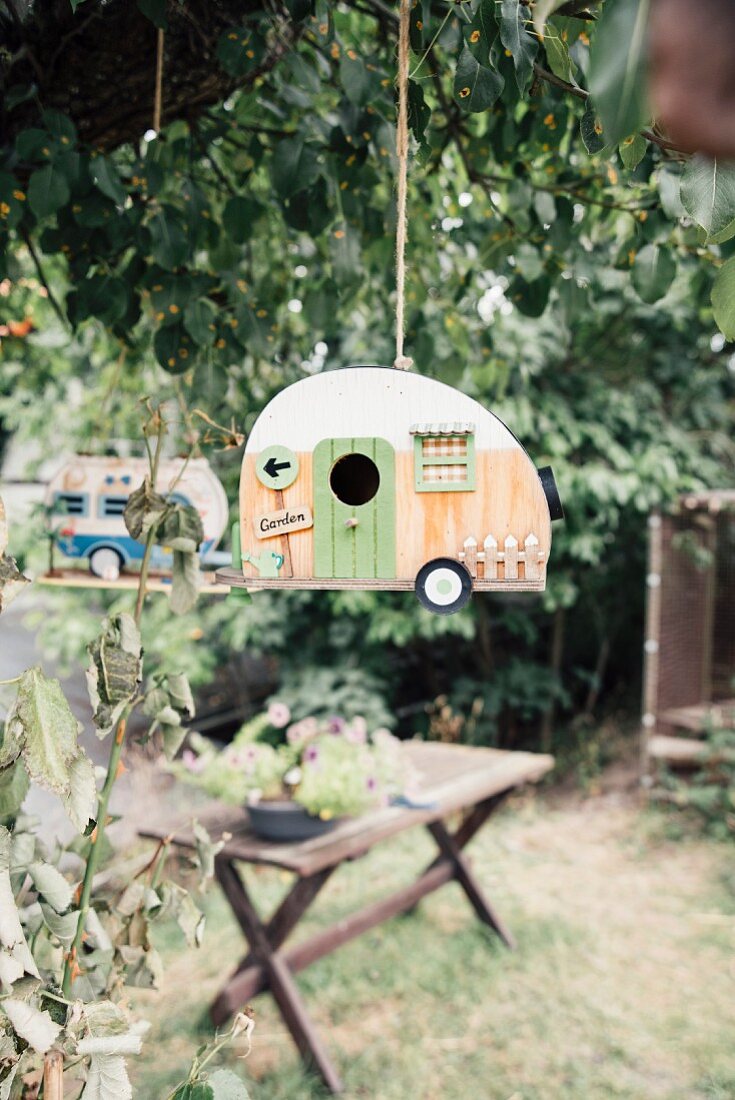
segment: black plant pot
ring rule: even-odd
[[[304,808],[294,801],[284,800],[282,801],[267,801],[247,807],[253,832],[263,839],[275,841],[298,841],[314,838],[331,830],[338,821],[335,819],[325,820],[309,814]]]

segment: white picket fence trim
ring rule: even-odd
[[[473,578],[478,579],[494,580],[500,579],[515,580],[519,579],[519,562],[524,565],[524,576],[526,580],[538,580],[541,576],[546,552],[539,549],[539,539],[532,533],[525,538],[523,548],[519,549],[519,542],[512,534],[506,537],[503,550],[499,550],[497,540],[490,534],[485,538],[482,549],[478,549],[477,540],[472,536],[467,537],[458,559],[465,564]],[[499,577],[499,564],[503,565],[503,577]],[[482,565],[482,577],[478,572]]]

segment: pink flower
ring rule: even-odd
[[[191,749],[188,748],[183,751],[182,758],[182,762],[185,768],[192,773],[196,774],[202,772],[206,767],[206,762],[205,758],[194,753]]]
[[[254,770],[258,754],[257,746],[252,745],[248,745],[243,747],[232,750],[229,755],[228,760],[229,765],[236,769],[242,769],[247,774],[252,774]]]
[[[279,729],[284,728],[289,722],[291,718],[291,712],[287,705],[277,701],[273,701],[268,707],[267,712],[267,716],[270,723],[274,728]]]
[[[354,744],[365,744],[367,740],[367,736],[368,730],[366,720],[360,716],[355,716],[343,732],[346,740]]]
[[[295,745],[309,740],[319,732],[319,728],[317,720],[311,716],[289,726],[286,732],[288,742]]]
[[[328,721],[327,729],[329,733],[338,734],[345,732],[345,722],[343,718],[336,716],[332,716]]]

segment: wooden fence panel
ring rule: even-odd
[[[484,539],[484,575],[485,579],[497,580],[498,576],[498,551],[497,540],[490,534]]]
[[[540,568],[539,539],[532,533],[527,536],[524,545],[525,579],[530,580],[536,580],[539,578]]]
[[[477,579],[477,542],[475,538],[471,536],[465,540],[464,547],[464,562],[472,577]]]
[[[513,535],[507,535],[502,551],[498,549],[498,542],[491,533],[486,536],[480,549],[474,536],[470,536],[466,539],[458,556],[460,561],[465,564],[473,579],[494,581],[499,580],[519,580],[519,563],[524,565],[523,579],[535,582],[542,578],[544,567],[545,553],[540,549],[539,538],[533,533],[529,533],[522,547]],[[499,577],[499,563],[503,566],[502,577]]]
[[[513,535],[508,535],[505,540],[504,549],[504,562],[505,566],[504,573],[505,580],[514,580],[518,579],[518,563],[519,559],[518,542]]]

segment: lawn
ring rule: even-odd
[[[509,954],[478,923],[454,884],[424,901],[414,915],[391,921],[311,967],[297,981],[343,1076],[348,1100],[571,1100],[732,1098],[735,1094],[735,875],[730,848],[696,836],[674,837],[663,816],[639,808],[630,796],[614,793],[587,799],[529,799],[512,804],[469,848],[480,879],[517,936],[518,950]],[[158,1100],[182,1075],[195,1047],[209,1031],[204,1007],[243,950],[239,934],[214,886],[206,901],[208,928],[199,954],[183,950],[172,931],[161,931],[167,973],[161,995],[140,994],[135,1000],[153,1022],[142,1057],[133,1066],[135,1096]],[[324,891],[303,928],[312,930],[411,878],[433,854],[431,839],[415,830],[340,870]],[[256,1024],[251,1055],[243,1061],[235,1049],[227,1060],[249,1083],[253,1100],[309,1100],[323,1093],[304,1072],[269,996],[255,1000]],[[249,871],[249,881],[264,907],[273,905],[286,887],[286,877],[269,870]]]

